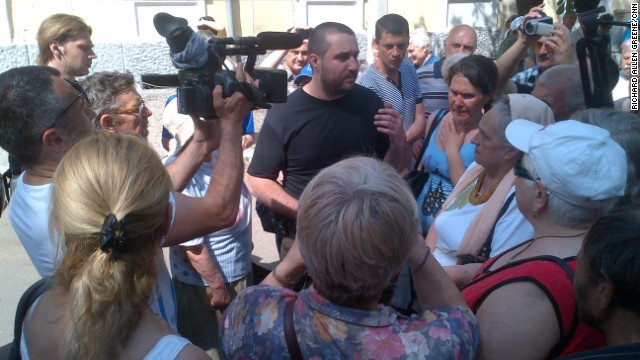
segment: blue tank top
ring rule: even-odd
[[[423,233],[427,232],[432,222],[435,215],[440,209],[444,201],[451,193],[453,189],[453,184],[451,183],[447,159],[444,151],[437,146],[435,138],[441,122],[440,122],[435,130],[430,137],[429,144],[421,160],[424,169],[429,170],[430,176],[417,200]],[[465,168],[469,166],[474,160],[475,145],[469,141],[460,148],[460,154]]]

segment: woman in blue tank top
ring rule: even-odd
[[[427,232],[436,214],[440,209],[442,204],[466,169],[474,160],[475,145],[470,142],[478,131],[478,125],[483,113],[483,109],[492,99],[497,85],[498,73],[497,67],[491,59],[480,55],[470,55],[452,65],[444,76],[449,88],[448,94],[449,108],[434,112],[427,121],[427,129],[436,126],[427,142],[428,146],[421,160],[423,168],[430,172],[430,176],[417,200],[422,226],[423,233]]]

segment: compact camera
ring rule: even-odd
[[[530,35],[551,36],[554,28],[553,21],[551,17],[547,16],[540,18],[525,18],[524,16],[520,16],[512,21],[511,25],[511,29],[515,30],[521,27],[525,34]]]

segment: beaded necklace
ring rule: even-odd
[[[484,180],[487,174],[487,170],[485,168],[478,177],[476,184],[471,192],[469,196],[469,203],[473,205],[477,205],[485,203],[493,194],[497,188],[500,182],[499,181],[489,189],[483,194],[479,193],[481,188]]]

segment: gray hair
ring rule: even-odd
[[[589,109],[576,113],[571,117],[584,123],[597,126],[609,131],[611,138],[624,149],[627,156],[627,179],[625,193],[624,197],[620,201],[620,206],[631,202],[640,203],[640,120],[633,114],[626,112],[616,111],[608,109]]]
[[[99,120],[102,115],[115,111],[121,106],[117,97],[121,94],[131,91],[136,91],[134,78],[132,74],[128,72],[117,72],[96,72],[86,77],[82,83],[82,85],[88,96],[91,108],[95,112],[94,125],[97,131],[101,130]]]
[[[410,43],[416,46],[416,48],[422,49],[425,48],[429,50],[430,48],[431,50],[431,39],[424,29],[423,28],[419,28],[415,30],[410,34]]]
[[[512,121],[509,97],[505,94],[494,99],[491,109],[488,111],[494,111],[499,112],[503,115],[496,118],[496,127],[497,135],[503,145],[513,148],[513,146],[508,140],[506,136],[506,128]]]
[[[563,112],[570,114],[585,108],[585,102],[579,66],[571,64],[562,64],[556,65],[543,72],[538,78],[535,84],[547,87],[561,86],[564,90],[562,94],[557,95],[564,100],[564,105]],[[567,119],[555,119],[558,121]]]
[[[378,160],[364,157],[353,157],[339,162],[323,170],[308,184],[299,200],[297,223],[297,240],[304,261],[319,293],[334,303],[353,306],[377,300],[401,266],[420,233],[420,225],[415,201],[407,185],[394,169]]]

